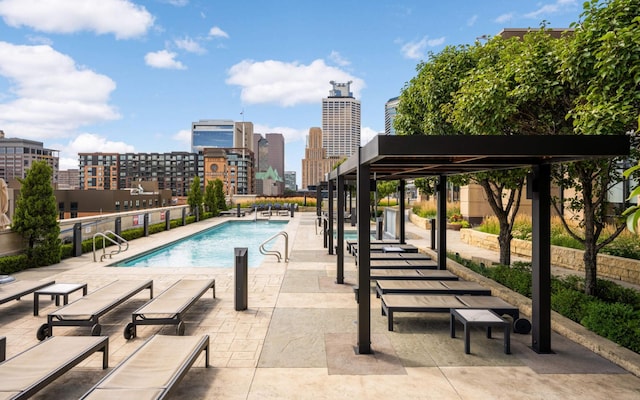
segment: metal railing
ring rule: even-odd
[[[279,263],[283,257],[281,253],[276,250],[268,250],[264,247],[266,244],[280,236],[283,236],[285,240],[285,248],[284,252],[285,254],[284,259],[285,257],[285,262],[289,262],[288,255],[288,235],[285,231],[281,231],[263,242],[259,248],[260,253],[264,255],[272,255],[276,257]]]
[[[93,235],[93,261],[97,263],[96,256],[96,238],[102,237],[102,251],[103,253],[100,258],[100,263],[108,256],[110,259],[114,255],[128,250],[129,246],[129,242],[112,231],[108,230],[104,232],[99,232]],[[111,250],[107,255],[106,250],[106,242],[107,240],[113,244],[118,246],[118,250]],[[109,233],[119,240],[117,241],[108,236]],[[123,244],[125,245],[124,249],[122,248]]]

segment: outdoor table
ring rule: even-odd
[[[39,315],[39,295],[51,295],[55,300],[55,305],[60,306],[60,297],[63,296],[63,305],[68,304],[69,294],[82,289],[84,297],[87,293],[87,284],[63,283],[58,283],[36,290],[34,293],[34,316]]]
[[[384,253],[401,253],[406,251],[402,248],[397,246],[385,246],[381,248]]]
[[[455,328],[456,320],[462,322],[464,329],[465,354],[470,354],[470,329],[474,326],[487,327],[487,338],[491,338],[491,327],[502,327],[504,331],[504,354],[510,354],[510,324],[504,319],[491,310],[485,309],[450,309],[450,336],[455,339]]]

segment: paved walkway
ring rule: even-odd
[[[297,212],[286,228],[289,235],[290,259],[288,263],[265,260],[259,268],[250,268],[248,310],[240,312],[234,311],[233,271],[225,268],[182,268],[178,266],[151,268],[116,268],[93,262],[90,254],[47,267],[15,274],[18,279],[54,279],[58,282],[86,282],[92,291],[116,279],[153,279],[155,294],[180,278],[212,277],[216,279],[216,300],[204,295],[191,310],[186,319],[186,335],[209,334],[212,347],[211,368],[205,369],[202,355],[180,384],[172,398],[207,399],[345,399],[385,398],[402,399],[484,399],[507,398],[530,399],[640,399],[640,379],[583,347],[555,333],[552,338],[554,354],[538,355],[530,349],[531,335],[512,335],[511,356],[502,353],[502,337],[498,331],[488,340],[480,329],[472,333],[471,354],[465,356],[462,338],[449,338],[449,316],[442,314],[398,314],[393,332],[388,332],[386,318],[380,315],[380,300],[371,293],[372,355],[357,355],[354,350],[357,335],[356,306],[352,288],[356,283],[356,264],[348,257],[345,268],[346,285],[335,285],[335,256],[329,255],[315,229],[315,214]],[[7,357],[38,343],[35,330],[46,320],[46,314],[56,309],[52,301],[42,298],[40,317],[32,316],[32,295],[0,306],[0,335],[7,336]],[[174,327],[145,326],[138,329],[138,337],[128,342],[123,337],[123,330],[133,311],[146,301],[147,293],[141,293],[101,319],[102,333],[110,336],[110,367],[114,366],[154,333],[175,334]],[[79,397],[106,373],[100,368],[101,356],[95,354],[36,395],[36,399],[70,399]],[[148,250],[224,220],[214,219],[133,241],[128,256]],[[56,328],[55,335],[88,335],[88,328]],[[425,239],[408,223],[407,228],[420,242]]]

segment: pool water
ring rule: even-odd
[[[129,267],[233,267],[235,262],[235,253],[234,248],[245,246],[248,250],[248,267],[258,267],[264,257],[259,251],[259,246],[267,239],[284,229],[288,221],[230,221],[212,228],[143,254],[117,263],[111,266]],[[276,242],[280,243],[275,249],[282,253],[284,249],[281,238],[272,240],[265,248],[269,249]]]

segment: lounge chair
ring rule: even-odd
[[[373,269],[437,269],[438,265],[436,261],[432,260],[405,260],[400,259],[396,260],[370,260],[370,268]]]
[[[372,243],[369,247],[371,253],[418,253],[419,249],[415,246],[410,244],[390,243]],[[357,243],[351,245],[350,252],[352,255],[357,256],[359,247]]]
[[[0,365],[0,399],[25,399],[32,396],[72,368],[80,363],[94,353],[99,351],[103,353],[102,369],[108,368],[108,336],[91,337],[73,336],[57,336],[48,339],[9,359]]]
[[[80,399],[133,399],[137,400],[154,399],[161,399],[170,394],[196,361],[201,352],[205,350],[205,367],[209,367],[209,336],[172,336],[154,335],[143,343],[138,349],[119,364]]]
[[[423,260],[431,260],[431,256],[421,253],[405,253],[407,252],[397,253],[393,252],[387,253],[381,252],[377,253],[371,251],[369,259],[372,260]],[[355,261],[357,265],[358,260],[356,251]]]
[[[487,309],[492,311],[499,315],[508,315],[512,316],[514,332],[521,333],[525,333],[523,327],[530,324],[523,323],[527,320],[520,320],[518,308],[497,297],[489,296],[468,296],[446,295],[418,295],[396,294],[386,294],[381,296],[382,315],[388,316],[388,330],[393,332],[393,314],[399,312],[443,312],[450,313],[450,309]]]
[[[429,270],[407,269],[372,269],[370,273],[370,279],[373,280],[459,280],[458,276],[447,270]]]
[[[10,282],[1,284],[0,287],[0,304],[2,304],[13,300],[17,300],[36,291],[37,290],[55,283],[55,281],[43,281],[15,280]]]
[[[376,292],[377,298],[386,293],[405,294],[426,294],[449,295],[476,295],[491,296],[491,290],[475,282],[463,281],[442,281],[410,280],[378,280],[376,283]]]
[[[96,336],[100,335],[101,329],[99,322],[99,318],[138,293],[145,289],[149,289],[151,298],[153,298],[153,280],[145,281],[115,281],[93,292],[88,294],[65,306],[49,314],[47,318],[48,322],[40,326],[36,335],[39,340],[43,340],[47,337],[52,335],[53,326],[91,326],[91,335]]]
[[[370,245],[379,244],[391,245],[400,244],[400,240],[390,239],[385,239],[381,240],[373,239],[370,241]],[[358,241],[356,240],[346,240],[346,246],[348,253],[353,254],[353,249],[358,247],[357,246]]]
[[[132,313],[132,322],[126,325],[124,332],[124,338],[128,340],[137,337],[137,325],[151,325],[174,324],[178,335],[184,335],[185,327],[183,320],[184,315],[189,309],[208,289],[212,289],[213,293],[213,298],[215,298],[215,279],[207,279],[205,280],[180,280],[149,301],[144,305]]]

